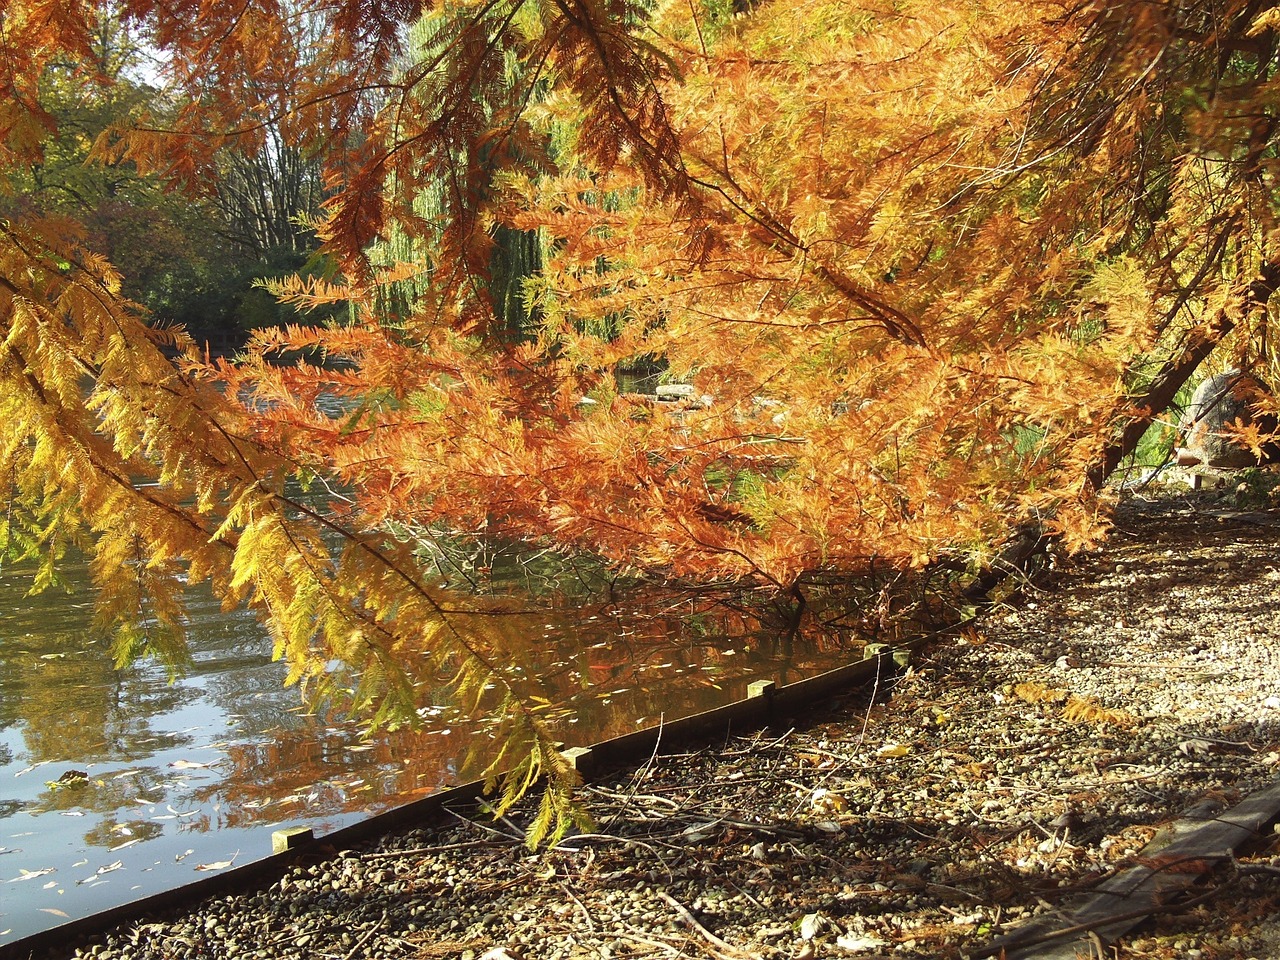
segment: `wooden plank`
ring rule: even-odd
[[[1042,917],[992,942],[975,956],[1004,956],[1009,960],[1073,960],[1098,956],[1098,947],[1115,941],[1213,872],[1225,860],[1229,859],[1237,848],[1280,819],[1280,780],[1252,794],[1228,812],[1215,815],[1210,810],[1195,808],[1139,852],[1140,863],[1101,883],[1093,892],[1074,900],[1067,917]]]

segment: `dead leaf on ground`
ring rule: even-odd
[[[1013,686],[1012,694],[1019,699],[1031,704],[1044,702],[1053,703],[1062,703],[1068,699],[1068,692],[1063,689],[1050,687],[1036,681],[1026,681]]]
[[[1063,708],[1063,718],[1070,723],[1088,723],[1094,725],[1103,725],[1108,724],[1126,729],[1137,725],[1139,721],[1135,715],[1125,710],[1105,707],[1092,697],[1082,698],[1072,695]]]

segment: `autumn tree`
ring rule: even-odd
[[[130,297],[162,307],[171,276],[202,256],[196,230],[201,211],[187,199],[164,191],[158,179],[140,176],[133,164],[123,159],[87,162],[93,146],[113,128],[130,125],[155,106],[159,94],[138,75],[146,66],[145,54],[137,39],[113,16],[103,16],[88,39],[88,53],[66,53],[45,65],[36,85],[38,102],[56,125],[56,134],[45,138],[40,162],[9,169],[9,186],[0,208],[8,218],[33,212],[60,218],[82,230],[85,246],[124,266],[122,284]]]
[[[123,8],[166,51],[175,84],[196,93],[167,125],[140,123],[98,148],[184,185],[214,176],[220,152],[265,150],[269,135],[324,162],[327,201],[317,232],[341,273],[281,284],[297,308],[350,303],[355,322],[258,333],[238,363],[169,362],[120,290],[119,276],[60,223],[36,216],[7,219],[0,244],[2,468],[12,484],[3,542],[52,566],[72,543],[92,555],[103,621],[117,624],[120,656],[180,648],[183,582],[207,580],[230,602],[256,606],[297,678],[324,690],[349,682],[324,668],[337,659],[353,668],[357,702],[385,720],[413,711],[412,668],[447,674],[505,721],[508,800],[544,771],[563,784],[571,779],[535,701],[506,674],[483,625],[430,583],[408,545],[391,534],[403,525],[512,536],[662,573],[802,595],[816,571],[989,566],[1008,531],[1027,523],[1081,547],[1105,532],[1104,478],[1205,356],[1219,346],[1246,363],[1260,360],[1274,278],[1275,3],[1267,2],[1031,2],[761,3],[746,11],[622,0],[498,0],[432,4],[422,44],[402,46],[416,3],[314,2],[306,10],[326,23],[308,57],[281,56],[299,9],[261,0],[242,5],[131,0]],[[38,162],[51,122],[30,82],[52,58],[84,48],[98,12],[94,3],[22,2],[3,12],[3,162],[17,170]],[[538,270],[524,273],[522,335],[514,338],[494,297],[495,245],[514,232],[538,239]],[[648,360],[692,396],[671,408],[621,388],[617,371]],[[295,484],[333,481],[347,493],[327,511],[292,496]],[[323,352],[325,368],[272,362],[285,349]],[[550,792],[535,832],[567,813],[563,792]],[[386,289],[413,281],[414,297],[389,317]],[[413,258],[370,257],[397,236]],[[349,412],[335,418],[317,401],[336,394]]]

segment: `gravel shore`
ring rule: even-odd
[[[301,861],[277,884],[122,926],[94,942],[47,956],[114,958],[441,958],[519,960],[584,958],[961,957],[978,953],[992,938],[1034,915],[1056,912],[1066,900],[1130,863],[1158,828],[1206,798],[1228,805],[1280,778],[1280,515],[1201,497],[1129,506],[1104,550],[1072,561],[962,635],[941,642],[886,690],[832,701],[795,723],[678,754],[662,754],[583,789],[598,829],[536,854],[522,846],[520,816],[496,823],[476,810],[458,810],[443,824],[383,838],[374,846]],[[1106,957],[1280,958],[1280,843],[1273,840],[1247,852],[1249,870],[1220,872],[1185,911],[1170,904]]]

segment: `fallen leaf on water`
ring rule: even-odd
[[[240,851],[238,849],[229,860],[219,861],[207,864],[196,865],[195,870],[200,871],[213,871],[225,869],[233,865]]]
[[[12,878],[7,882],[19,882],[34,879],[48,874],[54,872],[55,868],[49,867],[40,870],[32,871],[20,868],[20,876]]]
[[[133,838],[115,845],[108,848],[108,852],[114,852],[130,846],[139,842],[141,838]]]
[[[51,789],[72,788],[77,788],[85,786],[89,781],[88,774],[84,771],[72,769],[65,772],[55,780],[47,781],[44,784]]]
[[[65,918],[69,918],[68,914],[61,910],[56,908],[39,908],[41,912],[45,912],[54,915]]]
[[[169,764],[170,767],[177,769],[205,769],[214,765],[214,763],[208,762],[197,762],[184,760],[180,759]]]
[[[195,852],[193,849],[187,849],[184,853],[175,855],[175,862],[180,862],[188,856]]]
[[[122,861],[118,860],[110,864],[98,868],[97,875],[100,875],[122,869],[124,865]]]

